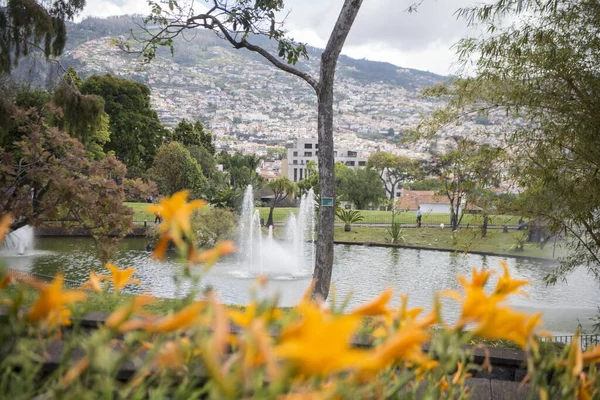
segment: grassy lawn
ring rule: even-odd
[[[454,250],[463,252],[476,251],[507,255],[514,255],[547,258],[553,258],[553,246],[551,242],[542,249],[536,244],[532,243],[526,243],[522,252],[516,252],[511,248],[519,236],[523,235],[524,231],[509,230],[506,234],[500,229],[488,230],[488,236],[482,239],[479,229],[461,229],[454,235],[450,229],[432,228],[406,228],[403,233],[404,239],[400,244],[414,246]],[[352,226],[351,232],[344,232],[343,226],[337,226],[335,230],[335,240],[349,242],[363,242],[390,243],[389,236],[386,228],[379,228],[359,226]],[[565,254],[558,242],[554,254],[555,258]]]
[[[390,211],[368,210],[359,210],[364,219],[361,223],[368,224],[391,224],[392,220],[392,214]],[[450,216],[446,214],[434,213],[424,213],[422,217],[422,223],[426,225],[439,225],[442,223],[449,226],[450,220]],[[505,225],[517,225],[520,217],[516,216],[502,215],[490,216],[489,224],[502,226]],[[297,214],[299,208],[274,208],[274,221],[278,223],[287,221],[291,212]],[[405,224],[415,224],[416,216],[416,212],[404,212],[396,214],[396,221]],[[462,226],[472,224],[479,225],[483,222],[481,215],[471,214],[465,214],[461,222]],[[267,220],[269,210],[267,207],[260,207],[259,210],[263,219]],[[341,222],[337,217],[336,222]]]
[[[129,207],[133,209],[134,213],[133,218],[134,218],[134,222],[141,223],[145,220],[149,222],[149,223],[153,223],[155,218],[154,214],[146,212],[146,208],[150,205],[149,203],[129,202],[125,202],[124,204]]]
[[[368,224],[391,224],[392,218],[392,213],[388,211],[370,210],[359,210],[364,219],[361,223]],[[140,223],[146,220],[149,222],[154,222],[154,215],[145,211],[149,204],[143,203],[127,202],[125,204],[134,210],[134,221]],[[425,225],[439,225],[443,223],[447,226],[450,222],[450,216],[445,214],[424,213],[422,217],[422,223]],[[501,215],[490,216],[489,224],[502,226],[506,225],[516,226],[520,217],[517,216]],[[274,208],[274,223],[284,223],[289,219],[290,213],[298,214],[298,208]],[[416,216],[416,212],[403,212],[396,215],[396,221],[405,224],[415,224]],[[466,214],[461,222],[462,225],[480,225],[483,218],[479,215]],[[258,207],[261,216],[266,221],[268,217],[269,207]],[[341,221],[336,218],[336,222],[341,223]]]

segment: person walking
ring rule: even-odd
[[[417,216],[416,220],[418,228],[421,228],[422,212],[420,208],[418,205]]]

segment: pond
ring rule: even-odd
[[[470,274],[471,268],[484,266],[502,273],[501,260],[506,260],[512,277],[529,280],[532,284],[524,288],[527,296],[515,296],[511,304],[518,309],[529,312],[543,311],[543,328],[557,334],[572,334],[580,322],[586,330],[591,331],[590,317],[596,315],[600,292],[597,282],[582,269],[577,270],[567,277],[567,281],[553,286],[546,286],[542,279],[555,266],[550,263],[505,257],[457,254],[432,250],[336,245],[332,281],[332,287],[338,301],[351,294],[350,308],[376,297],[384,288],[391,287],[398,293],[407,293],[410,307],[431,307],[434,293],[441,290],[458,288],[457,274]],[[62,270],[66,279],[82,282],[88,279],[89,269],[104,270],[97,259],[93,242],[90,238],[36,238],[34,249],[21,256],[0,254],[0,258],[5,266],[37,274],[50,275]],[[145,292],[158,297],[181,297],[190,291],[189,285],[179,284],[172,278],[181,271],[181,267],[174,258],[159,262],[151,259],[151,253],[145,250],[146,239],[126,239],[122,243],[114,261],[121,268],[132,267],[136,269],[135,277],[141,280],[141,286],[130,291],[139,293]],[[220,261],[202,280],[202,285],[214,287],[225,304],[247,304],[250,300],[249,289],[255,279],[247,277],[243,261],[231,258]],[[259,295],[272,296],[278,293],[280,306],[293,306],[298,302],[311,281],[310,263],[305,261],[306,267],[294,273],[273,273],[266,289]],[[457,317],[458,308],[452,300],[444,300],[442,311],[444,318],[451,321]],[[399,301],[399,295],[393,298],[396,305]]]

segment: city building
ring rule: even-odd
[[[294,182],[307,178],[308,174],[307,164],[311,161],[318,163],[317,159],[318,149],[318,140],[315,138],[298,138],[295,147],[287,148],[287,160],[284,160],[284,166],[282,167],[283,175],[287,175],[288,178]],[[350,168],[365,167],[367,163],[368,156],[359,151],[346,149],[334,148],[334,156],[335,162],[341,162]]]

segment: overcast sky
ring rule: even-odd
[[[419,69],[445,75],[453,72],[454,51],[450,48],[458,39],[465,36],[469,33],[464,20],[457,20],[454,14],[457,9],[482,0],[424,0],[417,12],[410,13],[405,10],[417,0],[364,0],[363,4],[344,47],[342,53],[355,58],[365,58],[377,61],[386,61],[398,66]],[[285,0],[286,7],[290,12],[285,25],[293,38],[313,46],[323,48],[330,34],[344,0]],[[147,15],[149,8],[144,0],[87,0],[87,4],[80,17],[93,16],[102,17],[135,13]],[[204,0],[196,1],[203,5]]]

